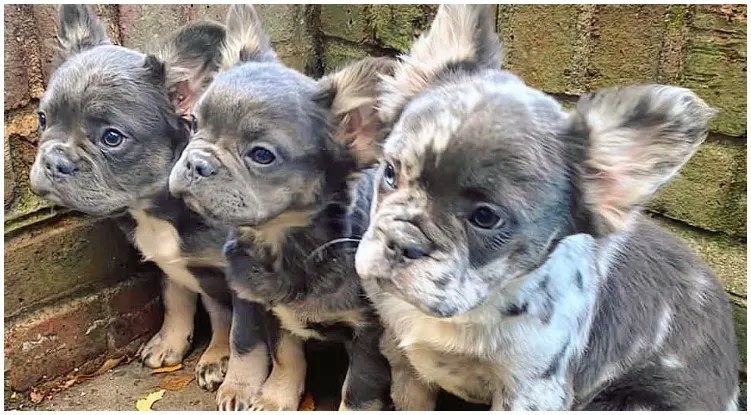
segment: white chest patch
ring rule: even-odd
[[[152,216],[141,210],[131,210],[130,213],[137,225],[134,234],[134,244],[141,253],[144,259],[155,262],[166,275],[171,280],[197,293],[202,293],[199,282],[187,269],[185,259],[182,254],[180,237],[174,226],[167,221]]]

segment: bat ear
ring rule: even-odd
[[[110,40],[107,36],[104,27],[98,18],[88,5],[61,5],[58,10],[57,31],[57,39],[58,43],[56,59],[58,64],[68,59],[74,55],[97,46],[111,44]]]

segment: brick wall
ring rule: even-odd
[[[695,249],[723,280],[735,306],[740,348],[746,354],[746,5],[504,5],[497,8],[498,23],[505,47],[505,65],[528,83],[553,95],[567,105],[572,105],[581,93],[609,85],[636,82],[658,82],[688,86],[721,112],[713,123],[710,138],[671,185],[662,191],[650,207],[656,218]],[[160,310],[154,266],[139,264],[138,257],[110,221],[98,221],[56,208],[33,196],[28,188],[28,172],[34,156],[37,138],[35,109],[50,74],[50,41],[54,39],[56,6],[5,5],[5,124],[4,141],[5,308],[6,386],[21,391],[47,377],[59,376],[92,360],[129,351],[159,326]],[[259,13],[283,62],[316,77],[350,60],[370,55],[393,55],[407,50],[413,37],[427,27],[437,7],[426,5],[260,5]],[[104,21],[113,42],[138,49],[161,34],[191,20],[205,17],[223,20],[227,5],[98,5],[94,8]]]

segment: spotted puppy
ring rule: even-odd
[[[188,25],[161,40],[149,55],[112,44],[95,14],[86,5],[64,5],[59,9],[58,28],[59,49],[57,65],[39,105],[39,125],[41,132],[38,152],[30,174],[31,187],[35,193],[60,205],[95,216],[116,218],[145,258],[155,262],[166,275],[163,291],[165,314],[162,328],[143,348],[140,356],[146,365],[154,368],[179,363],[190,349],[198,293],[210,317],[213,333],[211,341],[195,369],[200,387],[214,390],[223,379],[229,354],[230,295],[223,274],[224,260],[221,251],[228,230],[208,224],[169,194],[167,185],[170,169],[189,140],[189,124],[180,117],[218,66],[216,51],[226,35],[222,25],[205,22]]]
[[[170,190],[206,218],[234,228],[225,250],[230,266],[228,280],[234,296],[229,373],[217,396],[220,409],[297,409],[304,384],[306,365],[302,348],[304,339],[344,342],[351,362],[342,391],[341,409],[381,409],[389,405],[390,373],[386,359],[379,353],[380,324],[363,293],[354,266],[355,244],[366,228],[372,175],[357,173],[374,163],[369,143],[381,132],[373,109],[379,74],[389,71],[392,62],[384,58],[365,59],[317,82],[278,62],[253,6],[232,6],[227,17],[227,39],[223,52],[223,70],[199,99],[194,110],[194,135],[170,176]],[[243,311],[255,302],[271,310],[272,322],[251,320],[259,316]],[[273,363],[269,374],[269,355]]]
[[[383,156],[368,229],[356,253],[356,268],[385,325],[383,349],[393,367],[393,400],[398,409],[433,410],[437,390],[444,389],[468,401],[487,404],[496,410],[600,410],[735,409],[738,392],[738,359],[728,300],[718,280],[686,247],[640,214],[639,209],[692,155],[705,138],[713,111],[688,89],[651,85],[606,89],[581,99],[573,113],[567,114],[555,100],[503,70],[493,15],[487,6],[441,6],[429,32],[420,38],[384,82],[379,104],[382,121],[393,127],[383,146]]]

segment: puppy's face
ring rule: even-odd
[[[366,91],[369,82],[375,85],[379,65],[370,65],[371,73],[362,72],[356,82],[366,83],[352,97],[364,97],[364,101],[347,100],[347,90],[342,90],[341,75],[316,82],[278,62],[252,6],[233,6],[227,17],[228,38],[223,51],[223,63],[226,69],[217,76],[195,105],[192,138],[170,175],[170,191],[176,196],[182,197],[190,207],[207,218],[231,226],[247,226],[256,227],[273,222],[281,226],[302,226],[315,209],[318,198],[332,180],[342,179],[357,166],[357,158],[348,148],[363,130],[363,119],[352,120],[351,113],[370,106],[375,99],[375,92]],[[338,131],[339,125],[345,125],[345,131]]]
[[[584,232],[599,236],[625,229],[629,217],[687,160],[705,136],[711,112],[694,94],[679,88],[651,86],[609,90],[582,100],[575,114],[566,114],[555,100],[527,86],[513,75],[500,71],[500,50],[491,15],[485,6],[442,6],[429,33],[420,39],[385,84],[380,106],[383,119],[394,126],[385,142],[370,226],[359,247],[356,259],[358,274],[427,313],[439,317],[457,316],[475,307],[511,281],[525,275],[543,263],[558,241],[569,234]]]
[[[95,15],[85,6],[66,6],[60,8],[59,25],[60,50],[58,58],[65,61],[54,72],[39,106],[40,145],[30,176],[32,189],[39,195],[70,208],[94,215],[115,215],[132,208],[138,208],[158,191],[165,188],[170,169],[188,133],[171,101],[167,83],[172,67],[165,71],[164,63],[157,58],[111,44]],[[173,38],[169,50],[185,52],[185,46]],[[213,36],[221,36],[223,29],[217,24]],[[182,85],[173,81],[172,86]]]

